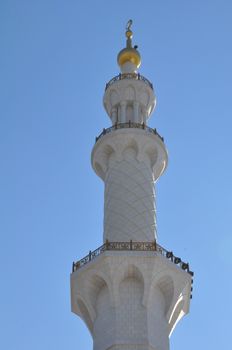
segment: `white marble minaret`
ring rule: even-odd
[[[156,101],[152,84],[137,71],[141,63],[141,59],[136,47],[132,47],[132,21],[128,21],[126,35],[126,47],[118,53],[118,63],[122,72],[107,84],[104,96],[104,107],[112,122],[112,127],[104,130],[97,139],[92,152],[92,166],[98,176],[103,180],[105,185],[104,206],[104,233],[102,246],[74,264],[71,276],[71,295],[72,311],[81,317],[86,324],[93,338],[94,350],[169,350],[169,338],[177,323],[188,312],[191,293],[191,286],[193,273],[189,270],[189,266],[157,243],[155,197],[154,184],[162,174],[167,165],[168,155],[163,139],[156,130],[148,127],[147,122],[155,106]]]

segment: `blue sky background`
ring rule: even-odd
[[[103,212],[103,184],[91,169],[90,155],[96,136],[111,124],[101,104],[105,83],[119,72],[116,62],[117,53],[124,45],[124,28],[129,17],[134,20],[134,44],[138,44],[142,59],[141,73],[154,83],[157,99],[157,107],[149,125],[156,128],[164,137],[169,153],[169,167],[157,184],[157,211],[159,243],[190,263],[195,273],[193,297],[190,314],[179,323],[171,339],[171,350],[226,349],[231,342],[231,269],[232,265],[231,206],[231,181],[232,177],[231,154],[232,51],[231,44],[232,22],[232,2],[224,0],[196,0],[128,1],[20,0],[1,0],[0,5],[0,194],[0,261],[1,277],[0,300],[0,348],[9,350],[92,349],[92,340],[83,322],[70,311],[70,296],[69,277],[72,261],[80,259],[91,249],[97,248],[102,242]]]

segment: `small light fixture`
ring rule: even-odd
[[[183,262],[181,267],[182,267],[183,270],[188,270],[189,269],[189,265],[190,264],[186,263]]]
[[[169,251],[167,253],[166,251],[166,256],[168,259],[173,257],[173,253]]]
[[[175,257],[174,262],[175,264],[179,264],[181,261],[181,259],[177,257]]]

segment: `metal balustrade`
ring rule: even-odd
[[[138,73],[123,73],[125,74],[120,74],[114,77],[106,84],[105,91],[107,90],[109,86],[110,86],[116,82],[125,79],[131,79],[143,81],[146,84],[153,90],[153,86],[151,82],[146,78],[140,74]]]
[[[126,123],[117,123],[110,127],[106,129],[104,128],[100,135],[96,137],[95,143],[96,142],[100,139],[100,138],[109,133],[118,129],[130,128],[134,128],[146,130],[146,131],[156,135],[160,138],[162,142],[164,142],[164,138],[156,131],[158,130],[149,127],[143,123],[142,124],[140,123],[130,122],[130,121]]]
[[[150,242],[135,242],[131,241],[127,242],[111,242],[107,241],[101,246],[94,251],[90,251],[88,255],[76,262],[73,261],[72,272],[74,272],[82,267],[106,251],[150,251],[155,252],[161,255],[178,266],[182,269],[186,271],[192,276],[195,274],[189,269],[189,264],[182,261],[181,258],[175,256],[172,252],[167,250],[155,242],[156,241]]]

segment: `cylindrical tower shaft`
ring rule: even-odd
[[[127,146],[122,153],[121,159],[117,159],[115,152],[110,158],[110,164],[106,175],[105,182],[104,211],[104,242],[107,238],[110,241],[127,241],[131,240],[136,241],[153,241],[156,236],[156,226],[155,203],[154,183],[153,174],[149,159],[138,160],[136,150],[136,146],[132,144]]]
[[[165,147],[161,138],[154,130],[139,124],[131,123],[133,124],[126,123],[115,126],[111,129],[97,141],[92,153],[92,164],[97,174],[104,180],[105,186],[104,225],[104,243],[106,240],[113,241],[146,241],[150,242],[156,240],[156,224],[155,201],[155,194],[154,183],[166,167],[167,161],[167,155]]]

